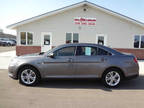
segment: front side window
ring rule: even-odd
[[[144,35],[136,35],[134,38],[134,48],[144,48]]]
[[[79,34],[77,33],[66,33],[66,43],[78,43],[79,41]]]
[[[54,55],[57,56],[74,56],[75,54],[75,47],[65,47],[67,48],[63,48],[54,52]]]
[[[21,45],[32,45],[33,43],[33,34],[29,32],[22,32],[20,33],[20,37],[21,43],[20,41]]]

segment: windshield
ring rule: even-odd
[[[43,53],[47,55],[52,52],[59,47],[54,47],[56,48],[51,49],[46,52]]]

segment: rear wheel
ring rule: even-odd
[[[40,77],[37,70],[35,68],[28,66],[23,68],[22,68],[19,73],[19,82],[24,85],[29,86],[33,86],[37,84],[39,82],[40,78]]]
[[[122,77],[121,71],[115,68],[111,69],[109,69],[105,71],[102,77],[102,80],[105,86],[108,87],[116,87],[120,84]]]

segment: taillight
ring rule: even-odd
[[[135,63],[139,63],[138,62],[136,57],[133,59]]]

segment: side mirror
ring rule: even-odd
[[[47,57],[54,58],[54,53],[51,53],[47,55],[49,56]]]

